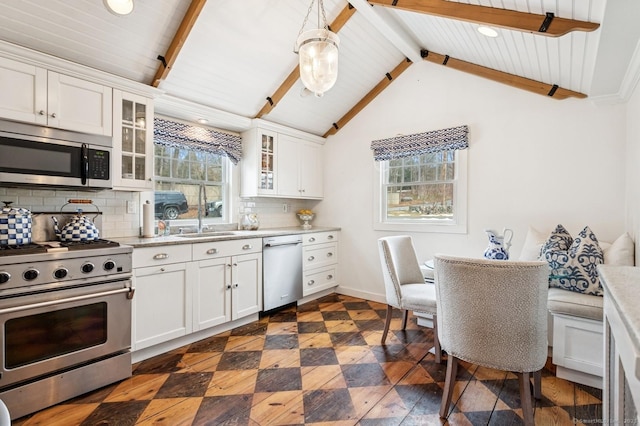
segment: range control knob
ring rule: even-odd
[[[103,266],[106,271],[109,271],[115,268],[115,262],[111,260],[109,260],[105,262]]]
[[[3,284],[9,281],[11,277],[11,275],[7,272],[3,272],[5,271],[1,272],[0,273],[0,284]]]
[[[39,274],[39,271],[35,269],[27,269],[23,274],[23,278],[27,281],[31,281],[37,278]]]
[[[94,264],[87,262],[81,266],[81,271],[84,273],[89,273],[93,271],[94,269]]]
[[[61,279],[65,278],[68,274],[68,270],[65,268],[59,268],[54,271],[53,276],[57,279]]]

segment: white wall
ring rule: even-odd
[[[629,101],[627,105],[627,140],[626,173],[626,227],[636,242],[636,264],[640,266],[640,246],[638,240],[640,233],[640,144],[640,85],[635,88],[634,93]]]
[[[356,117],[326,143],[325,200],[318,205],[318,224],[342,226],[340,251],[342,292],[383,301],[384,292],[375,240],[391,233],[373,230],[374,161],[369,147],[372,140],[468,124],[469,128],[468,211],[468,234],[412,233],[419,258],[425,260],[439,252],[467,256],[481,256],[488,243],[483,229],[513,228],[512,259],[519,255],[529,224],[540,230],[550,230],[560,222],[574,234],[588,224],[600,240],[611,241],[625,231],[625,105],[597,106],[587,100],[557,100],[516,89],[430,63],[415,63]]]

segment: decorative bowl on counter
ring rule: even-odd
[[[313,213],[309,214],[300,214],[299,212],[298,217],[304,222],[302,226],[303,229],[310,229],[313,227],[312,226],[309,222],[314,218],[314,214]]]

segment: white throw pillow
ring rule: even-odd
[[[633,240],[628,233],[625,233],[619,237],[608,247],[602,246],[604,253],[604,264],[608,265],[623,266],[635,266],[634,248],[635,248]]]
[[[535,261],[540,259],[541,246],[545,243],[549,235],[549,232],[541,232],[532,227],[529,227],[525,240],[523,248],[519,257],[519,260],[524,261]]]

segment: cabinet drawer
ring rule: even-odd
[[[308,273],[305,273],[303,277],[303,296],[304,296],[338,285],[337,265],[329,267],[316,269]]]
[[[251,239],[228,240],[220,241],[212,241],[193,244],[193,251],[192,256],[195,261],[210,259],[220,257],[225,257],[235,255],[260,252],[262,249],[262,238],[253,238]]]
[[[322,232],[307,234],[303,234],[303,246],[333,242],[338,241],[338,231],[331,231],[327,232]]]
[[[191,260],[191,254],[190,245],[170,245],[166,246],[159,246],[143,248],[135,248],[132,255],[133,267],[136,268],[150,266],[163,265],[181,262],[186,262]]]
[[[338,261],[338,247],[336,243],[328,243],[324,244],[320,244],[306,247],[303,248],[303,270],[306,271],[310,269],[332,265],[336,264]]]

